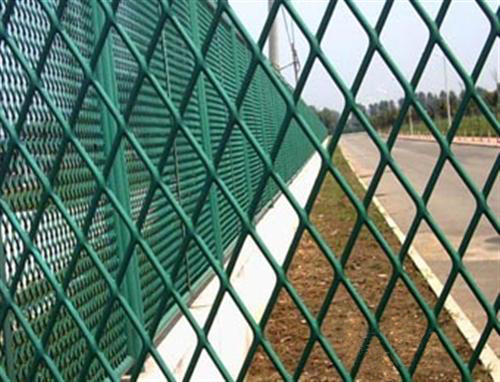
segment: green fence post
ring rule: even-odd
[[[198,103],[200,118],[200,123],[202,131],[202,144],[208,159],[213,161],[213,156],[209,122],[207,105],[205,84],[203,74],[201,74],[198,80],[196,90],[197,88]],[[214,186],[212,184],[209,194],[209,201],[210,205],[216,251],[217,255],[222,263],[223,259],[222,234],[220,224],[220,219],[216,191]],[[194,1],[188,1],[189,5],[190,21],[193,35],[192,36],[193,42],[198,46],[200,46],[200,36],[198,20],[198,2]]]
[[[175,180],[175,192],[179,203],[182,208],[184,208],[183,199],[183,195],[181,186],[181,182],[178,147],[177,145],[178,135],[174,138],[173,149],[173,161]],[[170,77],[172,75],[170,71],[167,44],[165,33],[166,28],[163,28],[161,36],[161,47],[163,55],[163,63],[164,67],[167,91],[168,96],[172,98],[172,91]],[[186,250],[183,257],[186,273],[186,281],[190,292],[192,287],[191,274],[189,264],[189,251]],[[180,229],[183,241],[186,235],[186,230],[185,226],[180,219],[177,219]],[[170,118],[171,125],[174,126],[175,121],[171,115]],[[161,10],[159,5],[159,7],[159,13]]]
[[[114,67],[111,34],[108,34],[107,40],[103,48],[96,70],[97,78],[116,107],[119,107]],[[110,175],[110,187],[125,210],[130,214],[130,198],[123,141],[117,151]],[[123,294],[140,321],[144,322],[144,317],[139,274],[139,269],[137,256],[133,254],[128,266],[121,288]],[[113,141],[117,133],[117,125],[103,101],[100,106],[105,155],[109,157]],[[116,228],[118,255],[124,256],[130,240],[130,234],[125,224],[114,209],[113,211]],[[138,357],[141,347],[141,340],[131,323],[127,320],[127,340],[128,352],[134,359]],[[92,1],[93,24],[96,38],[105,21],[104,17],[96,1]]]
[[[248,144],[245,138],[242,133],[243,148],[244,164],[246,187],[247,187],[248,205],[251,203],[252,194],[252,190],[250,170],[248,148]],[[238,80],[238,84],[243,80],[243,76],[239,63],[237,48],[237,38],[235,28],[232,23],[230,28],[231,38],[231,51],[233,62],[236,66],[236,77]]]

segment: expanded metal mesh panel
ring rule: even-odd
[[[74,379],[81,370],[80,355],[87,350],[87,345],[78,327],[66,310],[60,310],[50,335],[44,335],[48,324],[55,319],[53,313],[56,303],[54,290],[31,253],[35,247],[41,259],[57,281],[65,284],[66,295],[90,331],[95,327],[101,315],[108,291],[100,275],[82,252],[78,258],[74,255],[77,239],[57,208],[49,201],[43,202],[43,187],[32,168],[16,149],[9,154],[6,133],[3,127],[0,131],[0,155],[4,168],[1,197],[6,206],[14,212],[22,229],[31,235],[31,245],[23,241],[5,215],[1,214],[0,233],[4,256],[5,285],[12,288],[14,301],[29,321],[35,334],[47,342],[47,350],[66,380]],[[18,137],[43,172],[48,175],[52,173],[53,189],[65,204],[67,211],[77,225],[82,226],[92,197],[95,191],[95,183],[89,170],[70,144],[59,162],[55,162],[65,137],[58,122],[44,99],[38,93],[28,102],[30,79],[2,40],[0,47],[2,61],[0,95],[4,115],[12,123],[22,123]],[[73,109],[83,77],[79,66],[59,36],[54,38],[50,51],[45,52],[44,43],[50,30],[50,22],[38,2],[27,1],[16,4],[6,31],[33,68],[37,67],[44,53],[45,66],[40,75],[41,84],[51,95],[53,103],[67,120],[72,119]],[[104,158],[99,106],[95,92],[89,91],[81,103],[79,117],[73,123],[75,135],[95,164],[102,169]],[[120,260],[116,255],[116,238],[109,204],[103,200],[98,206],[86,236],[88,242],[96,251],[104,266],[113,274],[116,270]],[[36,351],[18,320],[10,315],[3,323],[9,339],[5,340],[15,372],[10,376],[13,380],[26,381]],[[60,20],[83,56],[89,58],[93,49],[91,8],[79,2],[72,2]],[[126,357],[126,337],[122,312],[116,311],[110,317],[106,333],[102,340],[103,349],[111,364],[117,367]],[[51,376],[46,368],[40,368],[39,379],[47,379]],[[93,367],[91,371],[96,378],[103,378],[102,370]],[[65,279],[65,273],[70,267],[74,268],[72,277]],[[6,4],[1,2],[2,14]]]
[[[500,300],[488,302],[461,259],[482,216],[499,232],[499,223],[487,200],[500,167],[498,157],[482,190],[472,181],[450,148],[469,102],[473,102],[498,137],[500,125],[474,85],[500,32],[499,16],[480,0],[477,5],[489,22],[489,35],[471,75],[466,73],[438,31],[451,3],[445,0],[433,21],[416,0],[409,3],[430,34],[411,81],[402,76],[379,38],[394,1],[386,1],[374,29],[352,0],[345,0],[348,10],[369,38],[369,45],[351,88],[347,87],[320,46],[338,2],[328,2],[315,35],[309,30],[290,0],[275,0],[258,43],[254,43],[226,1],[163,0],[25,1],[0,0],[0,363],[0,380],[118,380],[128,371],[134,380],[140,375],[147,356],[152,356],[167,379],[173,379],[172,366],[165,363],[154,344],[178,313],[186,318],[198,339],[184,378],[190,379],[202,354],[209,357],[224,379],[244,379],[259,346],[283,380],[297,380],[301,375],[315,345],[319,345],[342,379],[355,380],[371,342],[375,336],[403,381],[412,379],[431,336],[435,333],[464,380],[469,380],[490,334],[500,329],[497,317]],[[414,92],[434,47],[440,47],[465,84],[464,95],[446,135],[441,134]],[[476,210],[458,249],[453,248],[426,206],[445,163],[449,161],[476,201]],[[390,154],[411,105],[440,147],[439,158],[423,195],[417,193]],[[442,295],[432,307],[423,297],[402,264],[422,220],[429,225],[453,263]],[[403,104],[387,139],[380,136],[355,99],[376,51],[406,93]],[[457,276],[463,278],[487,316],[487,323],[469,359],[463,359],[439,323],[440,312]],[[385,169],[389,168],[415,203],[417,213],[399,252],[392,249],[367,211]],[[363,200],[355,193],[331,159],[352,114],[379,149],[381,161]],[[378,325],[398,281],[406,287],[419,306],[428,326],[411,363],[406,365]],[[230,280],[243,244],[250,236],[278,279],[261,321],[257,322],[249,313]],[[370,306],[345,272],[346,262],[363,227],[370,231],[394,270],[378,307]],[[261,53],[280,6],[293,20],[311,48],[295,89],[291,88]],[[320,313],[314,315],[289,280],[287,274],[304,231],[326,259],[335,277]],[[325,177],[333,177],[358,216],[341,256],[337,257],[309,217]],[[339,286],[343,287],[369,328],[350,371],[320,328]],[[207,337],[224,296],[231,299],[253,332],[253,341],[238,376],[230,374]],[[263,332],[282,290],[287,292],[309,329],[309,339],[294,370],[288,370]],[[301,221],[284,262],[280,267],[255,229],[257,218],[281,195],[286,198]],[[325,147],[326,130],[314,111],[300,99],[314,62],[320,62],[346,103],[332,136]],[[305,207],[301,207],[287,186],[314,154],[321,158],[321,168]],[[189,300],[214,275],[221,286],[203,329],[189,311]]]
[[[162,143],[172,125],[170,113],[165,109],[150,83],[146,81],[141,86],[137,100],[132,109],[129,121],[129,126],[154,164],[158,166],[162,151]],[[172,209],[157,191],[148,210],[142,233],[164,267],[168,270],[168,260],[179,247],[180,243],[181,226]],[[154,25],[158,18],[158,5],[153,3],[125,2],[118,7],[117,19],[144,55],[154,30]],[[116,31],[113,35],[113,55],[120,108],[124,113],[133,90],[134,81],[139,71],[137,63]],[[130,211],[133,219],[137,220],[146,196],[150,180],[149,173],[130,145],[126,145],[125,155],[130,196]],[[148,327],[157,308],[158,296],[162,292],[161,284],[157,278],[154,270],[144,254],[139,249],[139,273],[141,296],[143,303],[145,325]],[[160,40],[154,48],[154,52],[151,62],[151,69],[163,87],[167,89],[168,74],[166,70],[165,53],[163,46],[164,41]],[[165,167],[162,179],[169,185],[175,185],[175,165],[171,159]]]

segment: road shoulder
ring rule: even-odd
[[[453,319],[462,334],[473,350],[480,340],[480,334],[464,312],[450,294],[446,300],[444,307]],[[434,273],[420,254],[413,246],[410,246],[408,253],[411,259],[426,281],[436,296],[440,296],[443,288],[443,285],[439,279]],[[486,344],[479,358],[483,364],[490,372],[493,381],[500,382],[500,361],[490,346]],[[385,209],[376,196],[373,196],[373,203],[384,218],[401,243],[404,243],[406,237],[403,232]],[[368,185],[358,176],[352,163],[345,154],[344,156],[350,168],[355,175],[358,181],[366,191]]]

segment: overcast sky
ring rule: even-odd
[[[428,33],[424,24],[407,0],[396,0],[382,32],[382,42],[407,79],[413,74],[428,37]],[[328,56],[335,68],[347,84],[351,85],[356,74],[368,44],[368,40],[361,27],[343,1],[339,0],[322,43],[322,48]],[[470,74],[489,32],[489,22],[473,0],[453,0],[441,29],[441,33],[456,56],[465,68]],[[383,99],[391,98],[396,100],[404,95],[402,90],[381,59],[375,55],[357,98],[358,102],[366,104]],[[343,106],[343,99],[324,69],[317,61],[308,80],[303,96],[307,102],[318,107],[328,107],[341,110]],[[244,24],[255,39],[259,37],[267,12],[267,0],[229,0]],[[444,81],[445,65],[441,51],[435,48],[417,90],[438,92],[445,88]],[[311,30],[315,32],[329,0],[293,0],[294,5]],[[494,89],[500,66],[500,43],[498,37],[479,80],[479,85],[488,89]],[[292,62],[282,9],[278,15],[280,67]],[[357,0],[356,4],[374,26],[383,4],[383,0]],[[298,27],[294,27],[298,54],[301,64],[305,62],[308,52],[308,44],[300,34]],[[446,64],[449,89],[459,92],[463,86],[450,64]],[[441,3],[439,0],[422,0],[422,5],[434,19]],[[293,69],[289,67],[281,72],[294,85]],[[494,12],[500,4],[500,0],[487,0],[488,5]],[[287,22],[292,20],[286,15]]]

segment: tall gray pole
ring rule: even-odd
[[[278,34],[277,22],[276,17],[274,21],[269,34],[269,58],[273,66],[277,69],[279,69],[279,61]],[[274,0],[268,0],[268,6],[270,11],[273,4]]]

